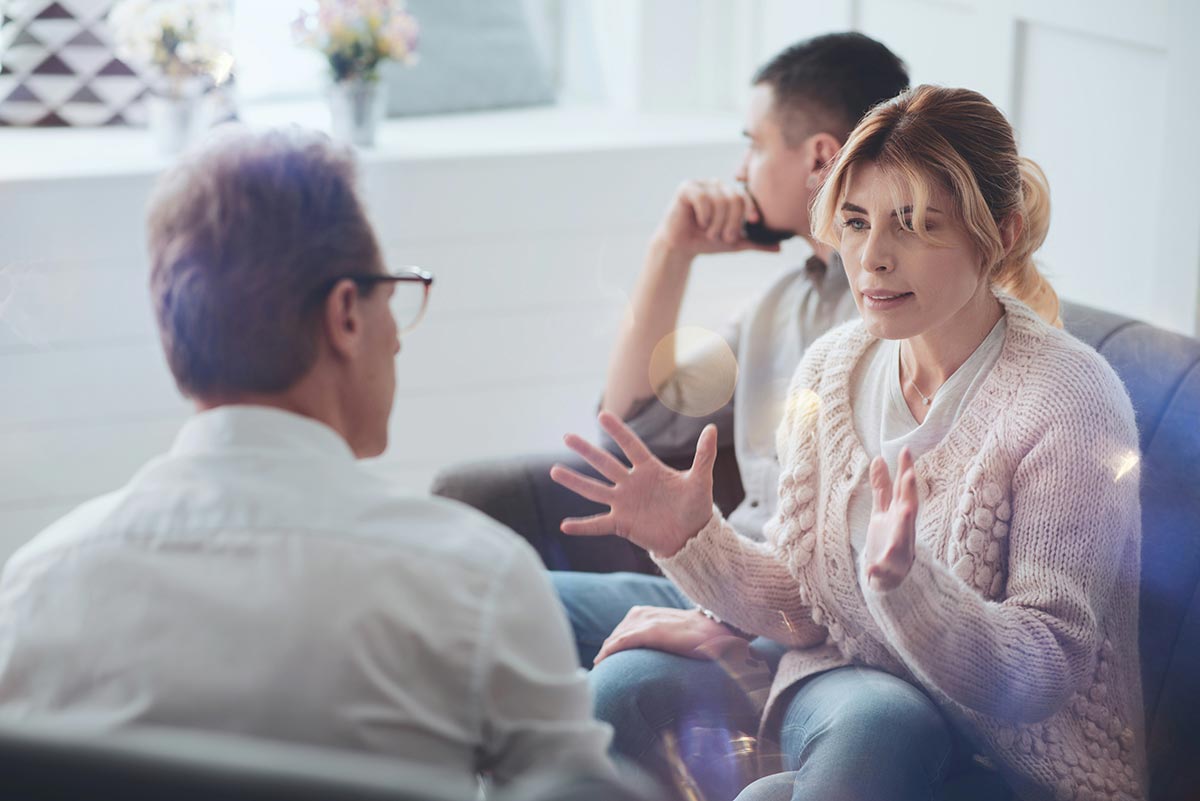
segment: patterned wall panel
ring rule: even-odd
[[[141,100],[148,87],[146,79],[114,54],[113,40],[104,20],[115,0],[0,0],[0,126],[95,126],[145,123]]]

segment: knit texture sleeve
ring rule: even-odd
[[[951,569],[920,546],[911,572],[899,587],[883,593],[869,589],[860,564],[860,582],[871,614],[915,676],[962,706],[999,719],[1026,723],[1042,720],[1057,711],[1086,680],[1098,647],[1097,621],[1104,615],[1119,579],[1122,555],[1140,536],[1139,473],[1137,466],[1137,438],[1131,406],[1115,374],[1093,369],[1062,373],[1058,394],[1044,396],[1041,408],[1030,408],[1038,433],[1017,460],[1011,483],[1011,517],[1006,589],[1001,601],[988,601]]]
[[[785,563],[772,544],[753,541],[741,536],[714,508],[714,514],[707,525],[678,552],[669,558],[655,558],[664,573],[697,604],[712,611],[723,620],[744,631],[796,647],[809,647],[825,640],[826,630],[812,621],[810,608],[800,601],[796,581],[785,567]]]
[[[787,559],[777,544],[786,521],[780,513],[764,528],[765,542],[755,542],[740,536],[715,508],[709,523],[678,552],[669,558],[655,558],[660,567],[691,599],[741,630],[797,647],[809,647],[826,640],[827,630],[812,620],[811,607],[800,600],[798,580],[787,567]],[[782,421],[777,431],[776,444],[781,467],[786,471],[792,464],[798,440],[812,438],[820,404],[809,402],[818,395],[812,390],[822,375],[827,356],[851,329],[844,325],[817,340],[806,351],[792,379]]]

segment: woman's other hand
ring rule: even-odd
[[[900,585],[908,575],[915,557],[916,543],[915,523],[918,509],[918,498],[913,458],[908,448],[903,448],[899,456],[897,477],[892,481],[885,461],[877,456],[871,463],[870,478],[873,494],[873,509],[868,529],[864,555],[867,579],[871,588],[878,591],[890,590]]]
[[[634,606],[604,642],[594,661],[598,665],[603,659],[616,652],[638,648],[648,648],[667,652],[694,659],[716,659],[728,648],[746,642],[723,624],[707,616],[698,609],[685,610],[669,608]]]
[[[560,464],[553,465],[549,475],[554,481],[587,499],[610,507],[608,512],[582,518],[566,518],[560,529],[568,535],[593,536],[615,534],[627,539],[661,557],[671,557],[712,518],[713,492],[712,472],[717,452],[716,427],[710,424],[700,434],[692,467],[685,471],[674,470],[657,459],[631,429],[614,415],[604,411],[599,417],[600,424],[620,447],[630,463],[629,468],[609,453],[573,434],[565,436],[565,443],[612,484],[590,478]]]

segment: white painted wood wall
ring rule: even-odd
[[[1061,295],[1186,332],[1200,331],[1200,47],[1200,3],[1190,0],[700,0],[566,0],[560,5],[573,29],[600,31],[601,71],[582,82],[626,110],[737,110],[753,67],[790,42],[825,31],[855,28],[881,39],[908,61],[915,81],[972,86],[993,98],[1015,121],[1023,149],[1045,167],[1053,190],[1054,220],[1042,258]],[[375,159],[365,169],[368,201],[393,262],[422,264],[438,274],[430,316],[404,345],[390,453],[378,464],[400,484],[420,491],[440,466],[466,459],[557,449],[566,429],[589,429],[607,354],[646,240],[675,184],[689,176],[729,176],[740,151],[735,118],[721,137],[650,137],[640,144],[606,145],[602,134],[580,144],[473,155],[417,154]],[[153,171],[117,165],[113,149],[103,146],[84,177],[0,181],[0,559],[48,522],[88,496],[117,487],[146,459],[167,448],[188,407],[175,395],[156,342],[146,295],[141,219]],[[684,322],[715,326],[785,261],[749,255],[700,262]],[[19,173],[8,134],[0,131],[0,176]],[[490,137],[486,122],[462,135]]]
[[[677,183],[685,176],[729,175],[741,153],[737,119],[710,120],[699,137],[571,135],[560,145],[487,155],[402,154],[399,146],[369,157],[362,169],[368,206],[391,264],[421,264],[437,275],[429,312],[421,326],[403,342],[389,452],[375,465],[405,487],[423,492],[439,467],[464,460],[561,449],[561,436],[570,429],[590,433],[608,354],[647,240]],[[48,523],[88,497],[119,487],[146,460],[167,449],[190,408],[178,397],[160,351],[148,299],[142,219],[155,172],[147,168],[87,177],[0,181],[0,305],[0,386],[0,560]],[[714,327],[785,262],[750,253],[701,265],[684,321]],[[449,125],[444,139],[467,135],[495,138],[485,116]],[[4,144],[17,141],[0,130],[0,176],[21,166],[3,162]],[[535,123],[548,143],[552,116]],[[585,123],[569,118],[561,124],[577,128]]]
[[[1200,115],[1200,2],[1193,0],[709,0],[625,0],[641,24],[630,50],[643,67],[632,86],[618,81],[618,95],[637,108],[655,108],[679,102],[716,108],[743,102],[746,77],[767,58],[797,40],[829,31],[855,29],[883,41],[908,63],[913,82],[969,87],[982,92],[1006,112],[1017,130],[1021,151],[1038,161],[1047,173],[1052,192],[1052,229],[1039,258],[1058,291],[1067,298],[1148,320],[1183,333],[1200,333]],[[686,31],[690,46],[665,48],[660,43],[678,28]],[[609,0],[594,0],[609,9]]]

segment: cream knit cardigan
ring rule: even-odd
[[[1138,442],[1131,404],[1117,376],[1095,351],[1037,317],[1026,305],[1000,294],[1009,324],[999,359],[946,438],[916,462],[919,503],[916,562],[900,587],[882,593],[870,589],[852,552],[847,524],[849,497],[868,471],[869,461],[854,428],[849,389],[852,370],[874,339],[860,321],[846,324],[812,344],[798,368],[777,440],[781,468],[779,513],[767,527],[765,544],[741,538],[718,514],[673,557],[658,559],[660,566],[693,600],[740,628],[791,645],[772,682],[766,716],[782,691],[805,677],[834,667],[863,663],[920,685],[1023,799],[1144,799],[1143,719],[1137,641],[1140,524]]]

